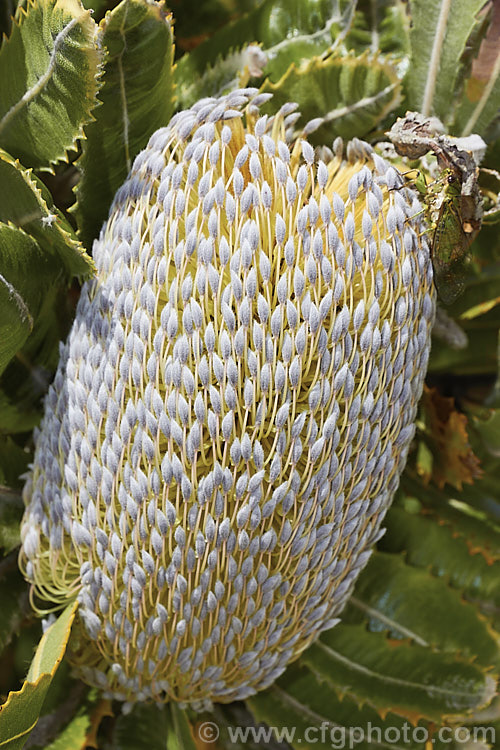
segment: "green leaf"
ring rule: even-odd
[[[86,254],[82,245],[76,238],[70,225],[54,205],[50,194],[41,181],[29,170],[24,169],[19,162],[0,150],[0,185],[2,185],[2,200],[0,204],[0,222],[11,223],[36,240],[44,254],[53,258],[52,262],[65,271],[67,279],[76,276],[91,276],[94,268],[91,258]]]
[[[345,613],[345,620],[357,622],[366,617],[372,630],[387,631],[392,638],[402,639],[411,638],[416,644],[454,654],[461,653],[487,667],[498,659],[498,648],[496,640],[490,633],[484,620],[479,617],[475,607],[462,599],[458,591],[450,588],[442,578],[433,577],[429,571],[407,565],[401,556],[376,551],[357,581],[356,589]]]
[[[485,508],[474,507],[469,503],[470,491],[476,487],[482,487],[482,481],[476,481],[472,487],[466,487],[460,492],[453,490],[450,494],[444,490],[439,490],[431,484],[425,486],[407,470],[403,476],[402,484],[407,494],[419,499],[425,506],[425,511],[436,517],[440,523],[448,524],[452,529],[453,535],[462,537],[466,540],[471,551],[476,551],[483,555],[487,561],[500,559],[500,552],[498,544],[500,513],[500,506],[496,489],[492,492],[491,497],[485,496],[483,504]]]
[[[494,351],[496,342],[498,327],[495,321],[487,325],[485,320],[481,326],[467,326],[466,331],[469,343],[465,350],[457,351],[441,345],[433,348],[429,364],[429,373],[446,373],[454,375],[491,375],[495,368],[495,358]]]
[[[70,665],[64,659],[56,672],[49,688],[43,704],[38,722],[30,736],[29,745],[44,750],[51,748],[58,748],[62,750],[71,750],[84,748],[92,745],[92,741],[87,741],[87,733],[91,732],[92,715],[96,710],[97,704],[100,700],[98,690],[90,689],[79,680],[72,678]]]
[[[341,694],[346,692],[358,700],[365,700],[376,709],[384,711],[389,710],[404,715],[409,713],[439,722],[443,715],[459,714],[489,704],[495,693],[495,680],[481,671],[476,665],[457,660],[454,656],[434,652],[430,649],[415,644],[403,643],[395,644],[390,642],[383,633],[368,632],[364,623],[359,625],[339,625],[326,633],[303,654],[301,660],[316,676]]]
[[[30,453],[27,452],[20,446],[9,436],[4,436],[0,435],[0,484],[9,487],[19,487],[22,483],[19,478],[26,470],[31,457]]]
[[[91,725],[90,717],[86,706],[81,706],[75,715],[59,734],[57,738],[52,742],[44,747],[44,750],[74,750],[77,748],[81,748],[86,746],[87,735]]]
[[[240,702],[234,702],[226,704],[214,704],[210,712],[198,714],[193,729],[195,737],[199,738],[198,747],[204,739],[210,749],[210,738],[214,739],[218,734],[217,750],[263,750],[263,738],[253,734],[253,729],[259,732],[260,727],[255,727],[256,723],[246,703]],[[266,750],[284,750],[283,745],[268,740],[265,745]],[[233,730],[237,727],[239,737]]]
[[[17,2],[17,0],[4,0],[0,7],[0,38],[4,35],[8,35],[10,32],[12,22],[12,18],[15,13]]]
[[[166,707],[160,707],[155,704],[135,704],[131,712],[125,715],[123,714],[118,717],[114,726],[113,735],[111,745],[112,750],[166,750],[166,738],[172,730]]]
[[[429,366],[429,372],[451,372],[455,374],[493,374],[496,370],[496,347],[497,335],[500,325],[500,305],[495,302],[500,294],[500,277],[499,264],[492,258],[479,274],[471,275],[466,279],[464,292],[448,310],[449,314],[458,319],[468,338],[468,346],[464,349],[458,351],[442,345],[432,348]],[[484,233],[484,228],[480,233],[479,240]]]
[[[436,115],[446,124],[452,119],[453,109],[453,97],[460,84],[458,77],[461,68],[457,63],[466,48],[467,42],[478,22],[477,16],[487,0],[413,0],[411,5],[412,19],[410,34],[411,54],[411,63],[409,67],[407,81],[408,105],[410,109],[419,111],[425,116]]]
[[[83,134],[83,125],[91,119],[91,111],[95,105],[98,86],[97,74],[101,54],[96,43],[97,27],[89,11],[85,11],[78,0],[30,0],[26,9],[19,12],[10,37],[2,46],[0,53],[0,145],[28,166],[47,169],[56,162],[67,159],[67,151],[76,149],[77,141]]]
[[[291,665],[281,679],[267,690],[249,698],[247,703],[258,722],[264,722],[273,729],[272,736],[275,741],[288,743],[296,750],[304,748],[311,750],[354,747],[358,750],[396,749],[403,747],[407,750],[425,750],[425,742],[412,741],[413,737],[410,724],[403,718],[390,712],[383,718],[369,705],[346,694],[340,699],[330,682],[323,679],[323,675],[303,666],[301,661],[301,666]],[[262,730],[270,731],[265,727],[258,727],[261,731],[259,746],[267,747],[268,737]],[[396,731],[402,739],[406,730],[408,740],[393,745]],[[221,727],[224,738],[229,733],[225,727]]]
[[[484,267],[479,274],[470,277],[466,283],[464,293],[457,301],[453,308],[459,318],[465,320],[474,318],[481,314],[479,308],[481,304],[486,305],[492,300],[497,301],[500,293],[500,268],[498,263],[491,263],[491,265]],[[493,308],[487,307],[486,312]]]
[[[86,128],[87,139],[83,144],[83,154],[77,163],[83,175],[77,189],[78,204],[76,209],[81,237],[86,246],[90,247],[108,213],[114,194],[124,181],[134,158],[141,149],[145,147],[151,134],[160,127],[167,125],[173,111],[173,37],[171,16],[165,13],[163,3],[144,0],[123,0],[116,8],[105,16],[100,26],[99,39],[107,54],[104,71],[104,84],[100,94],[102,105],[95,111],[95,121]]]
[[[78,605],[74,602],[66,608],[54,623],[47,629],[39,643],[25,682],[20,691],[10,692],[5,703],[0,706],[0,746],[8,750],[21,750],[38,719],[44,700],[53,677],[64,655],[75,613]]]
[[[454,132],[464,136],[474,132],[484,136],[488,127],[496,116],[500,107],[500,48],[499,44],[500,24],[500,9],[497,2],[492,9],[492,19],[477,55],[471,66],[471,73],[465,85],[461,100],[456,111],[454,125]]]
[[[172,702],[166,706],[166,710],[169,717],[166,740],[166,750],[196,750],[196,747],[185,710],[179,708],[177,704]]]
[[[20,524],[24,509],[24,505],[20,494],[0,485],[0,549],[2,549],[4,554],[8,554],[20,544]]]
[[[11,402],[4,392],[0,391],[0,433],[15,433],[31,431],[38,422],[40,418],[39,412],[33,410],[25,411],[16,404]],[[2,225],[0,225],[0,254],[1,250]],[[2,327],[0,324],[0,332]]]
[[[355,4],[352,0],[265,0],[256,9],[234,22],[225,26],[193,51],[179,60],[175,72],[177,100],[181,107],[188,107],[203,96],[219,94],[228,89],[245,84],[251,75],[255,76],[251,62],[251,46],[259,45],[264,56],[262,60],[262,74],[274,82],[278,81],[293,63],[298,67],[315,56],[321,55],[340,43],[349,29],[352,21]]]
[[[87,9],[91,9],[93,12],[93,16],[94,20],[100,20],[104,15],[111,5],[110,0],[82,0],[82,5]]]
[[[205,0],[201,2],[197,0],[172,0],[167,4],[174,14],[176,34],[176,46],[181,50],[191,49],[229,22],[248,12],[263,0]]]
[[[165,706],[136,704],[129,714],[120,716],[116,722],[111,746],[112,750],[196,750],[195,744],[186,712],[175,703],[171,702]]]
[[[69,288],[62,280],[60,284],[48,291],[33,330],[22,350],[11,363],[2,378],[5,383],[9,382],[11,386],[8,391],[12,401],[24,410],[29,410],[35,405],[40,407],[40,398],[45,394],[59,360],[59,343],[66,338],[74,315],[74,302],[77,294],[77,285]]]
[[[358,0],[353,26],[346,39],[345,45],[350,50],[354,50],[359,54],[367,50],[375,54],[379,52],[400,56],[406,56],[409,52],[409,20],[406,7],[400,0]]]
[[[29,682],[34,683],[42,677],[48,674],[53,677],[64,655],[72,624],[77,608],[76,602],[67,606],[54,623],[46,630],[41,639],[34,657],[30,665],[26,679]]]
[[[315,59],[298,69],[292,65],[287,72],[275,85],[267,80],[261,90],[272,92],[274,96],[269,108],[274,111],[287,101],[298,102],[302,117],[297,124],[298,129],[308,121],[320,117],[323,124],[312,134],[311,141],[318,143],[328,143],[336,136],[351,137],[353,133],[361,137],[373,129],[399,102],[401,86],[395,69],[387,62],[366,53],[357,57],[353,55],[343,56],[333,55],[324,60]]]
[[[43,287],[38,285],[39,279],[31,274],[33,259],[35,259],[35,264],[42,273],[43,282],[50,278],[50,269],[46,266],[44,257],[35,241],[23,231],[0,223],[0,255],[2,270],[0,277],[0,373],[4,370],[11,359],[22,346],[28,337],[34,326],[34,321],[40,306]]]
[[[14,560],[14,570],[10,570],[2,577],[0,577],[0,600],[2,603],[0,610],[0,654],[8,645],[18,630],[23,619],[29,610],[28,586],[18,570]],[[1,706],[0,709],[0,737],[1,735],[2,721]]]
[[[6,214],[17,196],[21,202],[12,212],[12,219],[23,225],[28,232],[11,224],[0,223],[0,374],[4,371],[14,355],[21,349],[31,334],[35,333],[37,339],[44,338],[44,326],[52,323],[53,313],[46,308],[53,304],[58,288],[71,275],[71,266],[75,270],[91,269],[86,258],[77,252],[82,246],[72,239],[63,227],[44,225],[43,211],[47,216],[47,207],[29,174],[23,173],[0,159],[0,179],[7,173],[12,191],[0,207],[0,215]],[[19,404],[14,405],[0,390],[0,431],[20,432],[32,429],[38,418],[31,409],[26,410]],[[61,272],[61,260],[66,260],[68,267],[65,276]],[[72,247],[65,244],[68,237]],[[36,238],[29,234],[31,229]]]
[[[498,462],[489,482],[486,474],[482,479],[476,480],[473,485],[464,485],[461,492],[447,487],[442,490],[438,490],[431,484],[422,489],[420,482],[412,476],[409,482],[405,477],[404,485],[408,490],[419,495],[426,507],[427,512],[436,511],[442,523],[449,523],[454,529],[454,533],[467,538],[470,542],[470,549],[481,552],[487,560],[500,559],[500,551],[498,545],[498,535],[500,531],[500,504],[495,480],[499,467]]]
[[[485,556],[475,551],[472,543],[463,536],[455,535],[454,528],[448,523],[441,523],[438,515],[431,516],[412,513],[399,506],[393,506],[384,521],[388,531],[379,544],[381,550],[392,553],[404,553],[405,559],[409,565],[430,570],[431,574],[447,581],[471,601],[475,602],[486,615],[493,609],[500,611],[500,562],[489,562]],[[498,534],[498,548],[500,552],[500,534]],[[490,654],[495,659],[495,653]],[[473,644],[480,643],[479,639]]]

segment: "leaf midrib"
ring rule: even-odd
[[[433,692],[445,696],[449,696],[455,698],[458,696],[470,699],[474,696],[468,691],[464,691],[441,687],[434,685],[428,685],[386,675],[376,672],[361,664],[352,661],[347,657],[334,650],[321,641],[317,641],[315,645],[321,649],[330,656],[353,670],[366,676],[380,680],[381,682],[396,685],[402,687],[413,688],[424,691],[431,697]]]
[[[54,40],[54,45],[50,57],[47,69],[31,88],[23,94],[20,100],[15,103],[7,112],[0,121],[0,135],[5,129],[9,123],[17,114],[40,94],[48,84],[54,73],[57,66],[56,57],[64,41],[74,26],[80,22],[80,17],[74,17],[68,23],[57,35]]]

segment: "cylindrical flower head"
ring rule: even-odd
[[[60,606],[77,597],[80,605],[69,657],[85,680],[121,700],[185,701],[196,707],[242,699],[270,685],[320,633],[334,625],[368,559],[404,467],[427,364],[435,305],[430,257],[418,202],[393,168],[359,140],[348,144],[345,158],[338,142],[319,159],[308,141],[286,142],[293,105],[268,118],[259,114],[259,105],[269,98],[249,89],[202,101],[153,135],[115,198],[108,221],[94,247],[98,278],[84,285],[73,326],[46,402],[30,479],[26,487],[21,563],[37,597]]]

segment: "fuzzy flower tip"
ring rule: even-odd
[[[316,153],[306,139],[289,140],[294,105],[286,105],[273,117],[260,116],[259,105],[269,98],[249,89],[201,101],[153,135],[117,195],[94,251],[99,276],[83,286],[76,317],[46,401],[30,479],[26,485],[21,564],[37,599],[61,606],[77,597],[80,605],[69,656],[84,680],[125,701],[182,701],[198,707],[245,698],[270,685],[321,632],[335,623],[369,557],[404,467],[428,358],[435,305],[429,249],[417,199],[390,165],[359,140]]]

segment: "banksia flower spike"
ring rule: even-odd
[[[269,97],[249,89],[197,103],[153,135],[115,199],[94,251],[98,279],[84,285],[73,326],[45,405],[45,417],[37,436],[34,465],[26,488],[21,563],[37,599],[59,607],[78,597],[79,612],[69,657],[84,679],[123,701],[183,701],[199,708],[246,697],[270,685],[320,633],[334,625],[368,559],[404,467],[426,368],[435,306],[430,256],[419,202],[394,169],[360,140],[316,153],[305,138],[290,142],[295,107],[286,104],[274,117],[260,116],[259,108]]]

